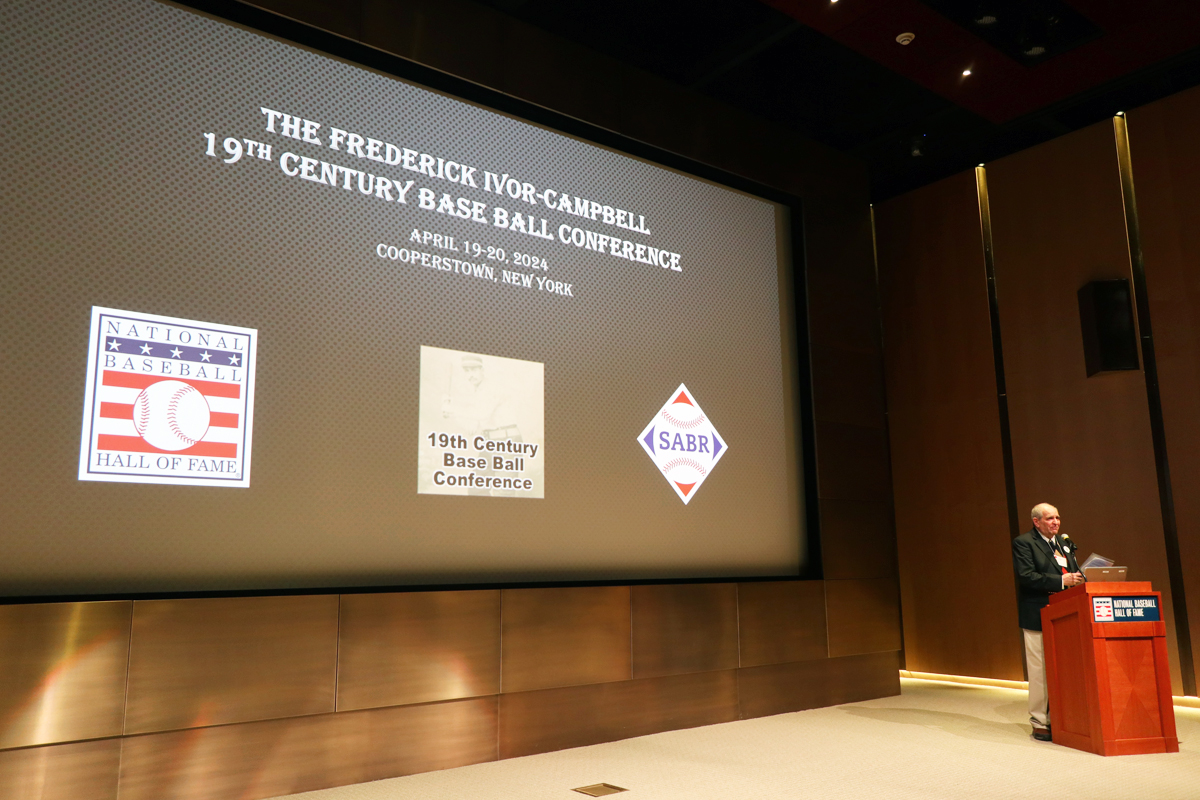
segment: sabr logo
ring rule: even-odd
[[[681,384],[638,437],[639,442],[683,502],[688,504],[728,448],[685,385]]]

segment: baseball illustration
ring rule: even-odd
[[[681,388],[674,400],[661,410],[660,414],[666,423],[681,430],[689,430],[697,428],[705,422],[704,414],[693,402],[685,391]]]
[[[189,384],[174,380],[164,380],[148,385],[138,396],[133,407],[133,419],[137,431],[146,442],[158,449],[168,451],[179,451],[192,446],[202,439],[210,425],[210,409],[202,393]]]

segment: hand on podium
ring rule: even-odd
[[[1067,573],[1063,575],[1063,584],[1064,588],[1075,586],[1085,582],[1084,575],[1080,572],[1076,572],[1074,573]]]

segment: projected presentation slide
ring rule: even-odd
[[[412,82],[399,59],[392,75],[159,0],[46,0],[9,3],[0,12],[0,96],[6,109],[0,290],[0,508],[0,596],[768,576],[797,575],[806,550],[790,207],[480,105],[481,89],[465,99]]]

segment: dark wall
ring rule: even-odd
[[[1196,597],[1188,595],[1191,629],[1176,630],[1168,548],[1160,499],[1144,369],[1086,376],[1076,291],[1091,280],[1132,277],[1113,123],[1107,121],[987,165],[997,294],[1017,506],[1022,530],[1030,529],[1029,510],[1038,502],[1054,503],[1084,556],[1093,550],[1129,566],[1131,580],[1148,580],[1163,593],[1174,694],[1183,693],[1178,643],[1196,640]],[[995,375],[975,176],[966,173],[890,201],[878,210],[887,365],[906,647],[910,669],[1008,679],[1021,677],[1021,652],[1016,623]],[[1197,327],[1200,285],[1194,257],[1200,249],[1200,208],[1190,190],[1189,176],[1200,177],[1200,163],[1190,149],[1200,129],[1200,93],[1188,91],[1130,114],[1133,172],[1145,235],[1145,266],[1155,343],[1161,351],[1160,382],[1185,587],[1200,585],[1200,510],[1193,488],[1200,475],[1200,434],[1193,402],[1200,383],[1200,334]],[[927,534],[904,509],[946,499],[964,498],[947,520],[956,549],[931,553]],[[966,569],[969,580],[943,582],[954,568]],[[937,330],[926,328],[925,315],[941,313]],[[922,393],[914,383],[942,381]],[[940,370],[913,367],[936,362]]]
[[[263,797],[898,693],[900,634],[894,534],[875,281],[865,169],[860,162],[465,0],[277,1],[263,7],[798,195],[803,203],[824,581],[248,598],[0,606],[0,796],[73,798],[137,798]]]
[[[1008,553],[1007,512],[984,263],[974,174],[964,173],[887,202],[876,210],[896,515],[907,669],[916,671],[1022,680],[1015,598]]]

